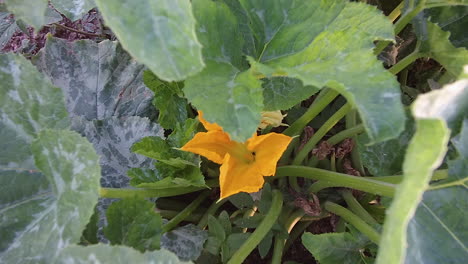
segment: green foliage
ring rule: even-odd
[[[31,3],[27,0],[6,0],[5,2],[7,5],[8,10],[15,14],[16,18],[22,20],[28,24],[32,25],[37,31],[46,23],[46,19],[45,15],[47,11],[48,0],[37,0],[34,4],[34,8],[31,8]]]
[[[110,205],[106,212],[107,216],[108,224],[104,229],[104,234],[109,240],[111,244],[126,245],[142,251],[159,249],[160,245],[160,237],[162,233],[162,217],[154,211],[155,203],[140,199],[124,199]]]
[[[91,9],[95,6],[93,0],[75,0],[71,1],[67,0],[51,0],[52,5],[61,13],[65,15],[68,18],[73,21],[78,19],[85,13]]]
[[[180,260],[184,261],[195,260],[199,257],[204,246],[204,244],[208,237],[207,231],[201,229],[191,224],[179,227],[166,233],[164,233],[161,239],[161,247],[170,251],[177,255]]]
[[[177,81],[182,80],[200,71],[204,65],[201,54],[201,46],[194,31],[195,25],[195,20],[192,14],[190,1],[180,0],[162,0],[158,1],[140,0],[111,1],[101,0],[94,0],[103,16],[105,21],[111,28],[118,38],[123,47],[135,58],[140,62],[148,66],[150,70],[163,80],[170,81]]]
[[[315,235],[307,232],[302,235],[302,243],[313,255],[316,260],[323,264],[333,264],[337,263],[348,264],[364,264],[368,263],[364,259],[364,250],[369,242],[369,241],[361,236],[357,238],[350,233],[347,232],[343,233],[330,233]]]
[[[158,123],[166,129],[173,129],[177,126],[175,125],[184,123],[188,116],[188,102],[183,96],[182,90],[183,86],[183,82],[166,82],[161,80],[150,71],[145,71],[143,75],[143,80],[146,86],[153,91],[155,95],[153,101],[154,106],[159,110]]]

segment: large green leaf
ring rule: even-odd
[[[153,94],[144,84],[142,80],[144,66],[135,62],[122,48],[117,42],[105,41],[98,43],[88,40],[83,40],[72,42],[63,39],[48,37],[45,48],[34,59],[36,66],[51,79],[52,83],[62,89],[67,99],[67,108],[71,116],[82,116],[89,120],[106,118],[114,116],[150,116],[155,111],[151,104]]]
[[[285,110],[291,108],[299,102],[306,99],[319,90],[316,87],[303,85],[301,81],[297,79],[285,77],[274,77],[272,78],[267,78],[263,79],[263,84],[262,86],[264,90],[263,94],[264,98],[264,110],[268,111],[279,110]]]
[[[466,115],[466,101],[468,101],[468,81],[467,79],[448,85],[441,89],[419,96],[412,106],[412,112],[416,120],[416,132],[411,141],[406,153],[403,166],[404,178],[397,190],[393,201],[388,211],[383,230],[382,238],[380,244],[385,246],[385,250],[380,250],[377,259],[377,264],[384,263],[402,263],[406,256],[407,240],[407,230],[409,222],[414,215],[417,208],[428,185],[432,172],[440,165],[447,150],[447,145],[450,133],[446,123],[450,124]],[[413,250],[414,257],[418,255],[417,250],[423,250],[424,246],[416,246]],[[443,213],[445,209],[437,209],[437,204],[433,204],[437,214]],[[433,237],[438,237],[438,233],[432,233]],[[449,195],[445,198],[449,199],[454,196]],[[445,233],[440,233],[442,239]],[[412,235],[419,238],[419,234]]]
[[[255,70],[267,76],[286,76],[300,79],[304,84],[319,87],[328,86],[340,92],[359,112],[372,143],[395,137],[403,130],[404,116],[398,84],[394,76],[385,70],[382,65],[372,53],[373,41],[377,39],[393,39],[393,29],[390,21],[372,6],[340,0],[328,1],[280,1],[242,0],[242,4],[249,14],[253,30],[257,40],[264,48],[259,57],[249,59]]]
[[[468,180],[468,119],[465,119],[462,130],[458,136],[452,139],[452,143],[458,151],[459,155],[456,159],[448,161],[449,171],[449,179],[435,184],[426,191],[415,215],[408,226],[408,247],[405,263],[463,263],[468,257],[467,245],[468,241],[468,223],[466,220],[468,216],[467,184]]]
[[[242,51],[244,40],[238,35],[241,35],[238,20],[226,4],[220,1],[197,0],[193,2],[194,14],[198,23],[197,34],[203,46],[203,55],[205,59],[206,67],[201,73],[186,80],[184,90],[185,95],[193,105],[204,112],[204,117],[207,121],[217,123],[236,140],[243,141],[251,137],[256,130],[260,122],[260,113],[263,109],[263,101],[261,83],[253,75],[251,71],[245,71],[245,64]]]
[[[5,0],[8,9],[14,14],[16,18],[22,20],[28,24],[32,25],[38,31],[46,22],[46,16],[48,4],[48,0],[34,0],[34,6],[31,6],[31,2],[28,0]]]
[[[195,32],[195,21],[191,9],[191,2],[184,0],[160,0],[156,1],[146,0],[128,0],[118,1],[96,0],[95,1],[107,24],[111,28],[126,50],[140,62],[146,65],[160,78],[167,81],[182,80],[193,74],[200,72],[204,65],[201,54],[201,46],[197,39]]]
[[[0,58],[0,83],[1,87],[0,92],[0,139],[2,143],[2,150],[0,153],[0,166],[6,166],[18,168],[34,168],[32,157],[29,149],[29,145],[35,136],[41,129],[48,128],[64,128],[68,126],[68,119],[66,110],[64,106],[64,101],[63,96],[60,90],[52,85],[47,79],[38,72],[30,62],[20,56],[8,55],[2,55]]]
[[[434,59],[442,65],[443,65],[445,69],[455,77],[459,77],[463,73],[463,69],[466,64],[468,64],[468,51],[464,48],[457,48],[451,43],[449,39],[450,33],[444,31],[437,25],[427,21],[427,35],[420,36],[421,44],[418,50],[425,56],[430,57]]]
[[[158,121],[159,124],[166,129],[174,129],[179,124],[183,123],[188,117],[188,110],[189,108],[187,100],[183,96],[182,90],[183,82],[166,82],[161,80],[150,71],[145,71],[143,75],[143,80],[146,86],[154,92],[154,96],[153,103],[159,112]]]
[[[78,19],[85,13],[91,9],[95,6],[93,0],[72,0],[74,1],[66,0],[51,0],[51,2],[55,8],[63,14],[68,18],[73,21]]]
[[[87,264],[91,263],[98,264],[110,263],[117,264],[140,263],[154,264],[163,263],[167,264],[186,263],[178,260],[177,256],[167,250],[153,251],[142,254],[134,249],[123,246],[111,246],[102,244],[84,247],[80,246],[70,246],[61,252],[60,259],[55,263],[59,264],[63,263],[74,264]]]
[[[415,129],[414,119],[410,118],[407,118],[404,131],[396,138],[374,144],[370,146],[366,145],[369,140],[366,134],[360,135],[357,141],[357,145],[361,159],[363,164],[373,176],[380,176],[397,175],[401,174],[403,169],[402,166],[406,149],[410,140],[414,133]]]
[[[0,6],[0,52],[6,45],[10,40],[13,35],[18,29],[18,27],[14,19],[10,13],[3,10],[1,3]]]
[[[161,248],[169,250],[175,253],[180,259],[184,261],[195,260],[200,256],[204,244],[208,237],[207,231],[203,230],[192,224],[191,224],[176,228],[170,232],[164,233],[161,239]]]
[[[98,197],[100,170],[98,162],[98,157],[90,143],[75,132],[60,130],[46,130],[39,133],[38,137],[32,144],[32,150],[37,168],[45,175],[45,179],[36,173],[11,170],[2,171],[0,180],[2,186],[9,184],[12,191],[0,193],[2,203],[0,209],[2,216],[0,223],[2,235],[2,252],[0,256],[0,262],[11,263],[51,263],[59,254],[62,249],[72,243],[79,242],[82,231],[93,213]]]
[[[150,202],[142,199],[138,199],[126,199],[116,202],[109,206],[106,213],[108,222],[108,224],[104,229],[104,233],[111,243],[130,246],[143,252],[147,250],[152,250],[159,249],[160,245],[160,239],[162,232],[162,219],[160,215],[154,211],[155,206],[154,202]]]
[[[120,188],[128,186],[127,170],[131,168],[153,168],[151,159],[145,157],[134,153],[130,150],[132,145],[136,142],[147,136],[163,137],[163,129],[158,125],[149,121],[148,118],[135,117],[121,118],[114,117],[101,120],[88,121],[82,118],[73,118],[72,128],[87,138],[94,146],[97,153],[101,156],[100,161],[102,168],[102,174],[101,185],[105,187]]]
[[[330,233],[315,235],[307,232],[302,235],[302,244],[313,254],[314,258],[322,264],[355,264],[366,263],[363,259],[363,251],[369,242],[367,239],[363,239],[363,235],[359,239],[348,233]]]

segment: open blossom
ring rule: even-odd
[[[198,133],[180,149],[202,155],[216,163],[221,164],[220,171],[220,185],[221,193],[220,198],[224,198],[240,192],[256,192],[264,185],[264,176],[271,176],[275,174],[277,162],[293,138],[282,134],[272,133],[258,136],[255,134],[245,142],[238,142],[231,139],[228,133],[224,132],[220,126],[215,123],[210,123],[203,119],[202,112],[199,112],[199,119],[207,131]]]

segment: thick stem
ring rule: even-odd
[[[214,215],[219,208],[221,206],[227,201],[229,200],[227,199],[223,199],[219,201],[211,204],[211,205],[204,214],[200,221],[199,220],[198,227],[201,229],[205,229],[208,223],[208,219],[209,215]]]
[[[227,264],[235,264],[242,263],[246,258],[256,247],[263,239],[270,230],[276,221],[281,211],[283,203],[283,198],[281,192],[277,190],[273,190],[272,194],[273,198],[271,206],[266,216],[265,217],[255,230],[242,245],[233,255]]]
[[[328,211],[334,214],[339,216],[352,225],[362,233],[367,236],[370,240],[377,244],[379,243],[380,238],[380,234],[360,218],[347,209],[337,204],[328,201],[324,203],[324,208]]]
[[[191,203],[183,210],[164,225],[162,229],[164,231],[162,232],[167,232],[173,229],[181,222],[186,218],[208,197],[210,193],[209,191],[204,191],[206,192],[203,192]]]
[[[331,145],[335,145],[347,138],[351,138],[355,136],[364,132],[365,130],[365,128],[363,124],[360,124],[355,126],[341,131],[328,139],[327,142],[331,144]]]
[[[332,101],[340,94],[332,89],[328,89],[322,91],[318,98],[316,99],[305,113],[283,132],[284,135],[293,136],[300,135],[305,126],[313,119]]]
[[[156,209],[155,211],[160,214],[162,218],[168,219],[172,219],[173,218],[179,214],[179,211],[167,210]],[[193,213],[188,216],[188,217],[184,219],[184,221],[196,223],[202,218],[202,214],[197,213]]]
[[[280,177],[291,176],[302,177],[317,180],[321,180],[335,184],[338,187],[346,187],[366,192],[389,197],[393,197],[396,185],[379,181],[363,177],[358,177],[321,169],[302,166],[284,166],[282,167],[278,167],[275,177]]]
[[[357,147],[353,147],[351,154],[351,159],[353,167],[356,169],[363,175],[365,174],[364,167],[361,160]],[[357,126],[358,125],[357,118],[357,112],[358,111],[354,110],[349,112],[346,116],[346,129],[350,129]],[[355,143],[357,142],[357,136],[353,134],[352,138]]]
[[[422,53],[420,53],[417,49],[410,54],[401,60],[396,64],[391,67],[388,71],[393,74],[395,75],[404,69],[419,58],[423,57],[425,55]]]
[[[294,165],[298,165],[302,163],[309,153],[330,129],[340,120],[345,116],[347,112],[351,110],[351,105],[348,103],[346,103],[322,125],[318,131],[317,131],[297,154],[292,164]]]
[[[377,226],[379,225],[377,221],[369,214],[355,198],[349,190],[342,191],[342,195],[350,210],[367,223],[371,225],[372,226]]]
[[[284,248],[286,241],[286,239],[276,236],[275,238],[274,249],[271,263],[274,264],[278,263],[279,264],[281,263],[282,256]],[[305,213],[302,209],[298,209],[292,213],[287,219],[284,225],[284,226],[289,234],[294,227],[297,222],[303,217]]]

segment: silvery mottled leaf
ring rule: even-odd
[[[47,11],[48,4],[48,0],[34,0],[34,7],[30,0],[5,0],[8,9],[14,14],[16,18],[22,20],[28,24],[32,25],[37,31],[46,23],[46,19],[45,15]]]
[[[22,57],[9,54],[0,56],[0,138],[2,145],[2,150],[0,153],[0,166],[6,166],[12,168],[34,168],[30,151],[29,146],[36,133],[45,128],[64,128],[68,126],[68,119],[61,90],[53,86],[48,79],[37,71],[31,63]]]
[[[158,264],[162,263],[167,264],[188,263],[186,262],[182,262],[172,253],[166,250],[146,252],[143,254],[131,248],[123,246],[111,246],[102,244],[84,247],[80,246],[70,246],[63,250],[59,258],[56,263],[59,264],[65,263],[70,264],[104,264],[108,263],[117,264],[139,263],[152,264]]]
[[[153,93],[143,84],[142,77],[144,66],[139,64],[128,55],[117,42],[105,41],[98,43],[88,40],[81,40],[73,42],[56,38],[48,37],[45,48],[33,59],[36,66],[51,79],[52,83],[63,90],[67,100],[67,108],[71,116],[82,116],[89,120],[102,119],[113,116],[133,116],[137,115],[144,116],[150,115],[155,111],[151,104]]]
[[[12,14],[8,13],[9,12],[0,11],[0,52],[10,40],[13,35],[18,29],[18,28]]]
[[[90,143],[75,132],[62,130],[43,130],[31,146],[37,168],[43,173],[35,172],[7,170],[0,174],[1,185],[10,188],[0,193],[0,211],[2,216],[0,220],[0,228],[2,237],[0,263],[52,263],[62,249],[70,244],[79,242],[82,231],[93,213],[98,197],[100,170],[98,162],[98,157]]]
[[[72,122],[72,129],[80,133],[87,138],[94,146],[97,152],[100,156],[100,163],[102,167],[102,173],[101,186],[106,187],[119,188],[128,186],[128,178],[126,175],[127,170],[131,168],[140,168],[151,167],[152,159],[133,153],[130,149],[133,144],[145,137],[152,136],[163,137],[163,129],[158,125],[149,121],[148,118],[135,117],[121,118],[113,117],[100,120],[89,121],[82,118],[74,118]]]
[[[179,227],[171,231],[164,234],[161,238],[161,247],[170,251],[176,254],[180,259],[184,261],[195,260],[200,256],[204,244],[208,237],[207,231],[203,230],[192,224],[190,224],[185,226]]]
[[[91,9],[95,6],[93,0],[51,0],[51,2],[55,8],[63,14],[68,18],[73,21],[78,19],[85,13]]]
[[[264,103],[264,110],[268,111],[281,110],[286,110],[292,107],[301,101],[306,99],[311,96],[315,93],[319,91],[319,89],[310,85],[308,86],[303,85],[301,81],[297,79],[285,77],[272,77],[274,78],[263,79],[263,83],[262,85],[263,89]]]

